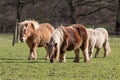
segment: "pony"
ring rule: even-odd
[[[89,47],[88,45],[89,48],[88,49],[90,58],[92,58],[92,54],[94,50],[94,48],[96,48],[95,59],[97,57],[102,46],[103,46],[104,50],[104,56],[103,56],[105,59],[106,55],[107,57],[110,52],[110,47],[108,39],[108,33],[106,29],[104,28],[98,28],[94,29],[90,28],[88,30],[87,28],[88,38]]]
[[[53,63],[54,61],[59,59],[59,62],[66,62],[66,51],[69,51],[74,50],[75,54],[74,62],[79,62],[79,51],[80,47],[83,53],[84,58],[84,62],[88,62],[89,61],[88,48],[87,40],[88,38],[86,28],[82,25],[78,24],[74,24],[69,26],[63,27],[65,26],[60,26],[56,29],[54,31],[52,34],[51,38],[49,42],[50,43],[45,44],[47,45],[47,54],[49,54],[50,62]]]
[[[43,23],[39,24],[37,21],[33,20],[26,20],[24,21],[19,23],[19,40],[22,42],[26,42],[27,45],[30,49],[30,54],[28,58],[28,60],[33,60],[37,59],[37,55],[36,50],[38,47],[42,47],[46,48],[46,43],[48,43],[50,39],[51,35],[54,30],[54,28],[51,24],[47,23]],[[46,54],[46,55],[45,59],[49,59],[49,55]]]

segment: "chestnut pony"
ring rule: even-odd
[[[54,62],[54,60],[59,58],[59,62],[66,62],[65,54],[67,50],[69,51],[74,50],[75,54],[75,57],[74,62],[79,62],[79,51],[80,47],[83,53],[84,58],[84,62],[88,62],[89,61],[88,48],[87,40],[88,38],[86,28],[82,25],[78,24],[74,24],[66,27],[61,26],[54,30],[54,32],[53,32],[49,43],[45,44],[47,45],[47,53],[48,53],[50,58],[50,62]]]
[[[92,54],[94,50],[94,48],[96,48],[95,59],[97,57],[102,46],[103,46],[104,50],[104,57],[108,56],[108,55],[110,52],[110,47],[108,39],[108,33],[106,29],[104,28],[99,28],[93,29],[89,28],[88,30],[87,28],[88,35],[89,39],[88,37],[89,41],[89,49],[88,47],[89,51],[89,54],[92,59]]]
[[[28,46],[30,49],[30,54],[28,58],[30,60],[32,60],[37,59],[37,55],[36,51],[37,47],[45,47],[46,49],[46,43],[48,43],[50,39],[51,35],[51,34],[54,30],[53,26],[52,25],[48,23],[44,23],[40,24],[36,21],[34,20],[26,20],[24,21],[19,23],[19,27],[20,41],[22,42],[26,42]],[[44,59],[49,59],[49,55],[46,54],[46,58]]]

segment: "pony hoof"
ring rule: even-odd
[[[106,56],[103,56],[103,58],[106,58]]]
[[[79,62],[79,60],[75,60],[72,62]]]
[[[28,60],[35,60],[37,58],[33,57],[29,57]]]
[[[53,63],[55,61],[52,59],[50,59],[50,62]]]
[[[49,60],[49,58],[45,58],[45,60]]]
[[[91,61],[89,60],[84,60],[85,63],[86,61],[86,63]]]
[[[67,61],[65,60],[59,60],[59,62],[64,63]]]

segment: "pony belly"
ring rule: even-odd
[[[81,44],[78,44],[74,45],[68,46],[67,50],[70,51],[75,50],[80,48]]]
[[[96,41],[95,47],[97,48],[101,48],[103,45],[104,41]]]
[[[102,35],[97,38],[95,46],[98,48],[101,48],[103,45],[105,41],[105,39],[104,35],[100,34]]]

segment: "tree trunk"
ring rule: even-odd
[[[17,8],[16,13],[16,24],[14,32],[13,41],[12,45],[14,46],[16,42],[17,44],[18,42],[18,24],[20,21],[20,15],[21,5],[20,0],[17,0],[16,10]]]
[[[71,24],[75,24],[76,22],[76,18],[74,12],[75,14],[75,7],[72,1],[73,0],[66,0],[66,1],[68,4],[70,10],[70,14]]]
[[[116,17],[116,25],[115,30],[116,34],[120,34],[120,0],[118,0],[118,5]]]

